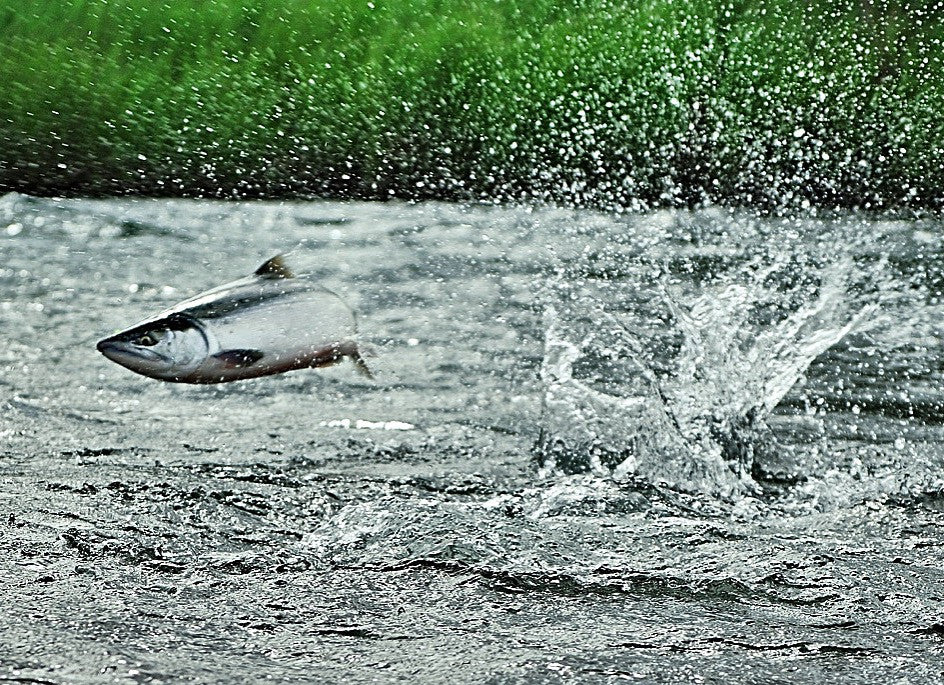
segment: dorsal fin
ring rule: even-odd
[[[259,277],[270,279],[294,278],[294,275],[287,265],[282,255],[276,255],[260,266],[253,274]]]

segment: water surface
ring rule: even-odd
[[[616,216],[558,210],[354,203],[227,203],[155,200],[47,200],[9,194],[0,200],[0,472],[2,479],[0,678],[21,682],[282,681],[407,682],[944,682],[941,338],[944,228],[937,220],[890,222],[855,216],[777,221],[715,210]],[[296,270],[313,273],[358,309],[363,336],[376,350],[374,383],[346,365],[213,387],[164,384],[132,374],[98,355],[93,342],[194,293],[246,275],[270,256],[289,251]],[[736,429],[738,411],[776,399],[742,442],[751,450],[738,475],[712,441],[711,420]],[[658,422],[617,413],[640,398],[647,413],[663,401],[682,420],[680,451],[661,461]],[[778,363],[801,367],[785,390],[755,382]],[[576,460],[539,453],[550,435]],[[657,471],[619,469],[627,454]],[[699,458],[721,471],[686,468]],[[573,349],[569,367],[553,355]],[[796,336],[783,323],[798,315]]]

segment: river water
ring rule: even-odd
[[[233,203],[160,200],[59,200],[10,195],[0,198],[0,573],[0,680],[37,683],[196,681],[560,683],[565,682],[944,682],[944,451],[942,369],[944,227],[938,219],[892,221],[850,215],[780,220],[718,210],[609,216],[566,210],[359,203]],[[309,272],[356,307],[376,381],[355,374],[350,364],[216,386],[169,385],[132,374],[96,353],[95,341],[200,291],[248,274],[269,257],[286,252],[296,271]]]

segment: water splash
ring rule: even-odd
[[[585,279],[576,286],[563,277],[551,283],[545,313],[545,346],[542,370],[544,409],[539,451],[545,466],[571,472],[583,470],[619,478],[634,475],[685,490],[732,497],[759,490],[751,474],[759,450],[779,449],[765,421],[817,357],[853,333],[873,328],[881,319],[881,302],[888,297],[885,259],[856,257],[849,249],[788,257],[772,249],[747,259],[729,258],[699,283],[670,276],[671,268],[663,268],[655,285],[630,281],[596,287]],[[620,289],[632,289],[637,305],[619,296]],[[639,312],[639,292],[648,292],[648,304]]]

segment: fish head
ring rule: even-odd
[[[173,315],[143,323],[97,342],[97,349],[108,359],[137,373],[153,378],[172,381],[181,380],[200,365],[209,355],[209,341],[202,327],[194,320],[182,315]]]

